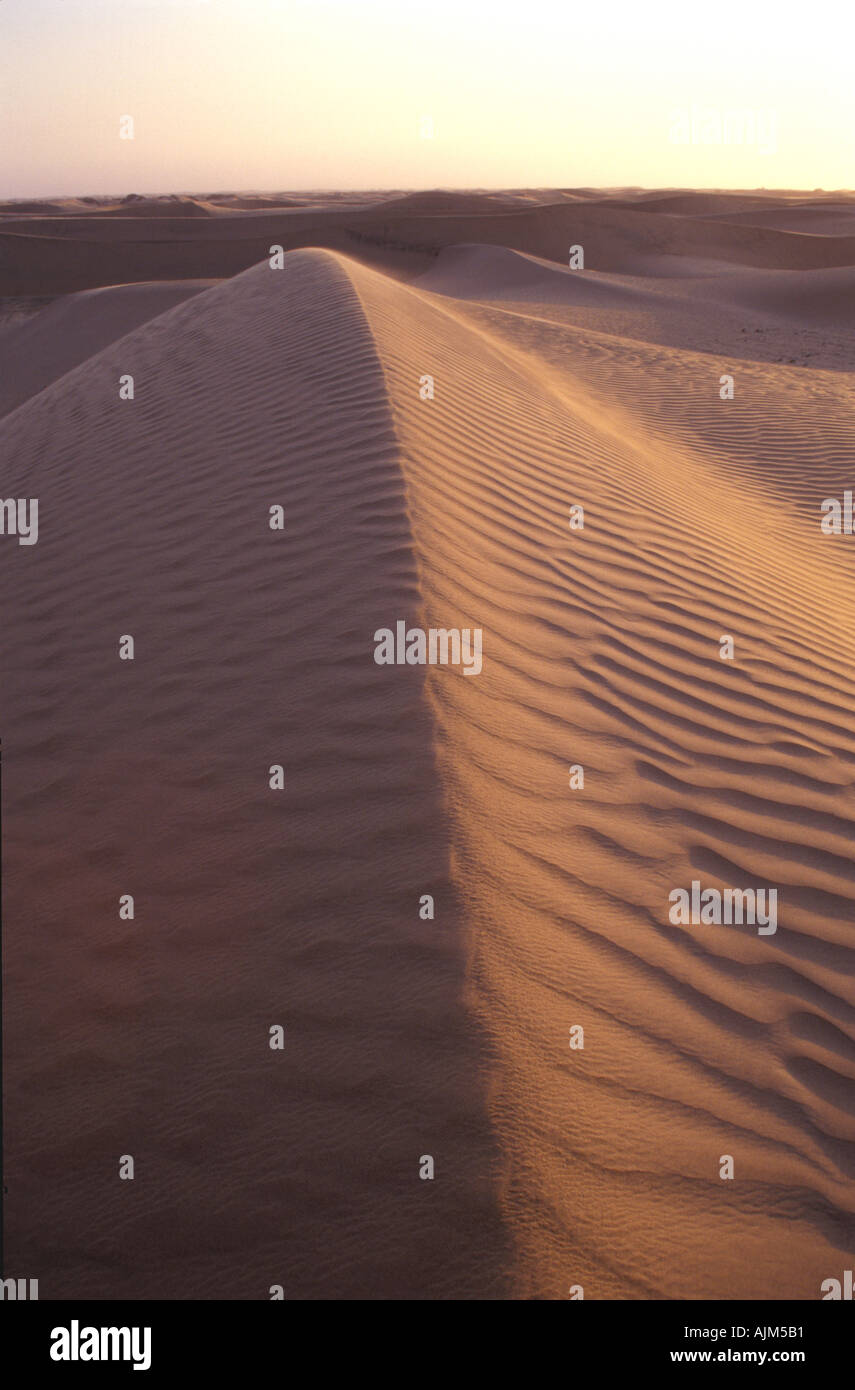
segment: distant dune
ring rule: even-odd
[[[140,219],[21,213],[0,228],[4,293],[63,296],[0,338],[0,439],[7,496],[40,497],[39,545],[1,548],[7,1048],[7,1246],[17,1268],[39,1270],[44,1298],[262,1297],[275,1281],[289,1298],[565,1298],[580,1283],[587,1299],[810,1299],[850,1261],[855,1235],[855,868],[855,540],[820,533],[821,502],[852,487],[854,237],[760,225],[748,216],[782,213],[797,195],[645,194],[517,190],[512,195],[435,193],[267,214],[262,194],[241,195],[244,212]],[[484,670],[375,664],[373,634],[401,619],[414,626],[483,629]],[[695,880],[717,887],[778,886],[779,929],[670,923],[668,893]],[[111,1168],[113,1152],[140,1155],[132,1198]],[[138,893],[138,922],[116,920],[120,891]],[[123,633],[136,636],[135,662],[116,659]],[[571,243],[585,245],[585,270],[566,267]],[[436,1181],[418,1181],[422,1155],[435,1157]],[[287,1031],[282,1055],[266,1044],[274,1023]],[[269,790],[270,765],[284,766],[285,791]],[[288,249],[282,271],[266,260],[272,242]],[[419,918],[421,895],[435,896],[436,920]],[[271,505],[284,507],[284,532],[268,528]],[[134,376],[134,400],[118,399],[122,375]],[[722,1156],[733,1156],[736,1181],[720,1180]]]
[[[264,259],[273,243],[285,247],[326,246],[405,279],[427,270],[440,251],[465,243],[491,244],[566,265],[570,245],[583,244],[587,269],[648,277],[684,274],[686,257],[759,269],[800,270],[855,266],[855,196],[845,195],[748,194],[579,190],[446,191],[339,194],[310,193],[173,195],[159,199],[134,195],[92,208],[82,199],[0,206],[0,297],[60,294],[127,282],[230,277]]]

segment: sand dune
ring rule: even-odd
[[[16,327],[0,346],[5,366],[0,382],[0,416],[9,412],[112,342],[175,305],[218,282],[189,280],[185,281],[126,285],[86,292],[61,298],[36,317]]]
[[[246,211],[263,210],[268,211],[280,208],[303,207],[308,200],[291,198],[286,196],[260,195],[239,195],[229,194],[217,195],[213,194],[202,200],[196,199],[205,207],[218,212],[229,211]]]
[[[634,299],[657,302],[655,289],[628,284],[627,277],[614,277],[598,272],[584,274],[542,259],[502,247],[464,244],[443,250],[430,269],[414,280],[416,287],[456,298],[510,303],[517,302],[540,305],[597,306],[614,302],[624,306]]]
[[[582,1283],[587,1298],[817,1298],[821,1281],[842,1269],[855,1237],[855,1013],[851,842],[855,819],[855,566],[846,539],[819,533],[820,501],[851,485],[851,388],[843,371],[799,370],[737,354],[738,315],[751,309],[823,331],[852,290],[850,241],[592,207],[582,214],[623,269],[583,280],[534,258],[580,223],[554,203],[527,213],[471,214],[467,244],[427,257],[413,285],[329,249],[296,250],[279,272],[262,263],[105,343],[92,327],[91,354],[0,421],[7,494],[42,498],[39,546],[0,550],[7,649],[16,654],[3,690],[7,881],[9,1246],[22,1269],[52,1250],[44,1297],[258,1297],[279,1281],[289,1297],[555,1297]],[[700,877],[706,886],[778,885],[779,931],[670,925],[668,893]],[[400,618],[420,626],[483,628],[484,671],[375,665],[372,634]],[[697,328],[703,276],[643,282],[638,265],[674,254],[683,250],[755,268],[723,272],[725,361]],[[113,1169],[121,1152],[139,1153],[140,1178],[128,1198]],[[79,327],[92,303],[78,296],[50,313]],[[788,299],[775,272],[783,255],[803,265]],[[139,894],[134,930],[116,920],[121,891]],[[286,1025],[286,1053],[268,1051],[267,1027]],[[136,662],[117,661],[118,637],[136,634]],[[418,920],[419,895],[436,894],[437,921]],[[417,1180],[422,1153],[436,1156],[437,1181]],[[121,373],[135,374],[136,401],[118,401]],[[96,1146],[106,1154],[103,1173],[77,1161]],[[285,792],[266,786],[271,763],[285,766]],[[272,503],[285,506],[285,532],[267,528]],[[736,375],[735,400],[719,399],[723,371]],[[719,1180],[721,1155],[735,1157],[736,1182]],[[585,531],[569,530],[570,505],[585,506]],[[719,660],[721,634],[734,635],[735,660]],[[585,1050],[569,1049],[569,1029],[582,1024]],[[585,767],[584,790],[568,786],[573,764]],[[59,1078],[44,1037],[67,1058]],[[689,344],[656,342],[655,324]],[[110,291],[113,324],[129,306]]]
[[[675,275],[624,275],[598,271],[572,271],[548,261],[500,247],[465,245],[444,249],[429,268],[412,282],[419,288],[457,299],[505,307],[514,312],[606,333],[619,340],[613,347],[620,354],[628,340],[680,347],[744,360],[779,361],[848,372],[851,368],[851,324],[855,286],[855,267],[790,272],[723,268],[721,263],[689,256],[675,262]]]
[[[274,243],[288,250],[308,246],[328,247],[404,279],[427,272],[440,252],[462,244],[491,245],[567,266],[569,246],[582,244],[588,270],[653,278],[684,277],[690,260],[710,274],[730,268],[801,271],[855,266],[855,234],[819,235],[820,223],[791,220],[805,211],[805,195],[564,189],[552,190],[390,192],[218,195],[176,195],[86,206],[83,199],[5,207],[0,230],[0,297],[59,294],[127,282],[131,275],[141,281],[230,277],[261,261]],[[812,200],[818,215],[846,219],[847,198],[839,193]]]
[[[797,203],[771,208],[758,208],[748,212],[723,212],[714,214],[733,222],[749,222],[754,225],[769,226],[781,230],[828,236],[852,236],[855,232],[855,202],[828,202]]]
[[[789,199],[778,200],[764,193],[716,192],[706,192],[699,190],[680,191],[676,192],[657,193],[652,192],[640,198],[635,198],[623,205],[661,214],[685,214],[693,216],[720,216],[724,217],[741,216],[749,223],[756,222],[756,215],[769,210],[770,205],[779,210],[783,201],[784,207],[789,206]]]
[[[531,199],[522,194],[477,192],[463,194],[453,191],[435,190],[426,192],[410,193],[386,200],[381,205],[385,213],[394,215],[406,212],[410,213],[440,215],[474,215],[504,211],[512,207],[530,207]]]
[[[749,276],[719,279],[719,298],[746,308],[770,313],[783,320],[804,325],[849,330],[855,316],[855,265],[828,269],[809,270],[795,277],[789,272],[757,272]]]

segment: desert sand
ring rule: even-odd
[[[40,1273],[43,1298],[265,1298],[274,1283],[290,1298],[565,1298],[580,1284],[587,1299],[816,1299],[855,1249],[855,867],[855,536],[822,534],[821,502],[853,488],[855,194],[529,190],[379,194],[246,193],[6,204],[0,210],[0,441],[5,497],[40,498],[39,543],[0,538],[6,979],[6,1231],[10,1263]],[[778,931],[669,922],[669,892],[699,879],[714,887],[777,886]],[[375,664],[372,634],[395,624],[483,629],[484,670]],[[135,1182],[117,1180],[120,1155],[135,1155]],[[135,921],[118,920],[120,894],[135,894]],[[135,661],[117,659],[122,634],[135,636]],[[571,244],[584,245],[585,269],[567,268]],[[419,919],[421,895],[435,896],[436,920]],[[273,1024],[286,1029],[281,1053],[267,1046]],[[424,1154],[435,1158],[435,1180],[418,1179]],[[284,767],[284,791],[268,787],[272,764]]]

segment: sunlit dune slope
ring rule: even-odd
[[[839,422],[846,389],[838,377],[744,364],[739,401],[721,401],[709,359],[578,334],[523,320],[482,314],[352,269],[384,365],[403,456],[426,624],[483,626],[486,666],[477,680],[432,668],[428,681],[459,885],[471,934],[470,999],[497,1049],[492,1114],[508,1165],[503,1207],[518,1242],[520,1288],[557,1297],[578,1281],[590,1296],[813,1297],[852,1241],[855,1116],[851,917],[855,679],[853,564],[845,540],[820,535],[820,502],[827,487],[846,487],[850,443]],[[668,893],[698,878],[710,886],[777,885],[781,901],[779,932],[762,938],[744,926],[672,927]],[[584,504],[585,532],[569,530],[569,507]],[[719,1180],[719,1157],[734,1156],[736,1181]],[[585,1026],[585,1051],[568,1048],[572,1025]],[[585,767],[585,790],[569,789],[572,764]],[[734,636],[735,660],[719,659],[721,635]],[[420,400],[418,380],[434,377],[435,400]]]

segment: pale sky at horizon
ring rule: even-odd
[[[842,0],[815,0],[810,6],[745,0],[732,10],[671,0],[574,6],[561,0],[434,0],[416,7],[402,0],[0,0],[0,198],[263,189],[601,186],[834,189],[855,187],[855,84],[851,78],[855,14]],[[134,117],[134,140],[119,140],[119,122],[125,114]],[[714,138],[729,113],[728,143]],[[432,123],[432,138],[422,137],[426,116]],[[734,141],[742,114],[742,143]]]

